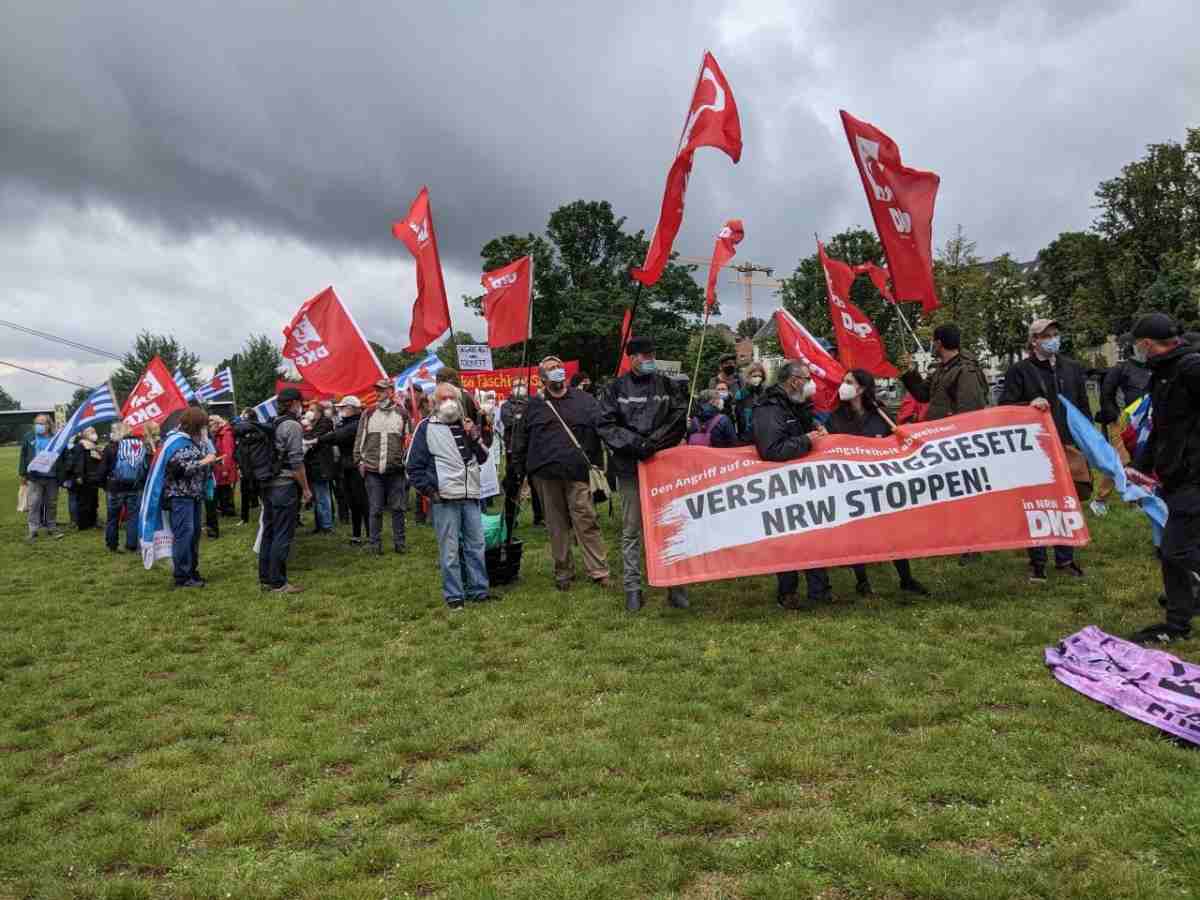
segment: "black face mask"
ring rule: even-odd
[[[735,373],[736,367],[732,365],[727,365],[722,367],[722,372],[727,375],[731,375]]]

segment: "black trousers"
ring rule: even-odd
[[[506,495],[505,499],[504,518],[507,533],[511,534],[515,525],[518,509],[518,499],[524,480],[515,487],[513,496]],[[534,524],[544,522],[544,513],[540,497],[537,490],[531,488],[531,498]]]
[[[1200,584],[1200,487],[1181,490],[1165,497],[1169,512],[1160,549],[1162,576],[1167,599],[1166,618],[1168,624],[1181,630],[1188,630],[1196,610],[1196,591]]]
[[[258,562],[260,583],[277,588],[287,583],[287,562],[296,528],[296,520],[300,503],[300,491],[295,483],[286,485],[267,487],[263,493],[263,523]]]
[[[344,493],[344,500],[339,500],[339,512],[343,508],[340,504],[345,503],[348,507],[348,516],[352,526],[352,535],[357,538],[362,536],[363,528],[367,516],[368,502],[365,483],[361,474],[357,469],[352,468],[343,470],[341,481]]]
[[[91,529],[97,527],[99,502],[99,487],[92,485],[81,484],[76,487],[76,492],[78,500],[77,526],[81,530]]]
[[[219,513],[223,516],[235,516],[237,513],[234,502],[234,486],[230,484],[228,485],[217,485],[215,491],[215,497],[217,504]]]
[[[910,564],[907,559],[897,559],[892,562],[900,578],[902,584],[912,581],[912,576]],[[856,577],[856,580],[860,582],[868,580],[865,564],[856,564],[851,567]]]
[[[220,520],[217,497],[214,495],[213,499],[204,498],[204,513],[206,530],[209,537],[215,538],[219,537],[220,527],[219,520]]]
[[[830,580],[826,569],[822,568],[804,570],[808,600],[814,601],[827,601],[832,593]],[[777,573],[778,592],[780,595],[796,593],[799,585],[799,571]]]
[[[351,514],[346,491],[344,471],[337,473],[335,478],[331,479],[330,485],[332,502],[334,506],[334,515],[343,524],[351,522]]]
[[[241,521],[247,524],[250,520],[250,509],[259,504],[259,496],[260,492],[258,484],[252,477],[243,477],[240,483],[241,504],[240,509]]]

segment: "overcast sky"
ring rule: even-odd
[[[899,143],[906,163],[941,174],[934,243],[942,243],[960,222],[983,256],[1030,258],[1059,232],[1089,226],[1093,189],[1152,142],[1183,139],[1187,125],[1200,125],[1200,47],[1193,1],[952,3],[763,2],[675,4],[611,3],[335,3],[49,2],[8,4],[0,40],[0,317],[122,353],[138,329],[173,333],[211,366],[255,331],[275,336],[301,302],[332,283],[370,336],[392,349],[406,344],[415,277],[408,253],[389,233],[422,184],[429,184],[449,293],[477,293],[480,246],[497,233],[541,231],[551,210],[575,199],[608,199],[631,229],[652,229],[701,54],[711,48],[731,83],[741,114],[745,150],[738,166],[714,150],[699,151],[677,251],[705,257],[723,220],[741,215],[747,228],[738,256],[788,272],[812,249],[812,235],[870,223],[868,209],[836,113],[840,106],[884,129]],[[0,328],[0,358],[93,384],[111,369],[106,360]],[[63,401],[72,388],[0,366],[0,384],[28,406]],[[736,287],[723,287],[727,321],[742,317]],[[485,328],[457,304],[454,323],[483,336]],[[761,291],[755,314],[768,315],[776,300]]]

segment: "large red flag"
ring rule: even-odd
[[[813,401],[817,411],[830,412],[838,403],[838,388],[844,377],[846,369],[824,349],[813,335],[787,311],[780,309],[774,313],[778,336],[785,358],[806,362],[816,385],[816,392]]]
[[[393,236],[405,243],[415,259],[418,291],[413,308],[410,329],[410,344],[404,351],[412,353],[421,351],[451,327],[450,315],[427,187],[422,187],[412,204],[405,219],[392,223]]]
[[[708,275],[706,291],[706,309],[710,311],[716,300],[716,284],[719,272],[735,255],[737,245],[744,238],[744,227],[740,218],[728,221],[718,234],[715,245]]]
[[[627,307],[624,314],[621,327],[620,356],[618,363],[617,375],[619,376],[627,372],[631,371],[631,364],[628,354],[625,352],[628,341],[631,336],[631,326],[632,312],[631,308]]]
[[[321,394],[340,395],[354,393],[371,386],[387,374],[349,311],[343,305],[331,286],[304,303],[283,331],[285,341],[282,354],[293,362],[305,381]]]
[[[488,344],[492,347],[504,347],[527,340],[531,335],[533,268],[532,257],[527,255],[503,267],[483,274],[480,280],[486,292],[483,301],[483,315],[488,324]]]
[[[908,168],[903,165],[898,147],[892,139],[873,126],[840,111],[851,152],[860,174],[877,231],[886,251],[894,296],[899,302],[920,301],[925,312],[931,312],[939,306],[932,270],[932,219],[940,178],[935,173]]]
[[[888,270],[869,261],[864,263],[853,266],[852,269],[855,275],[866,274],[884,300],[890,303],[896,303],[895,299],[890,288]]]
[[[818,254],[825,276],[830,315],[834,327],[839,359],[845,369],[861,368],[879,377],[894,378],[900,374],[887,359],[886,350],[879,334],[868,316],[850,300],[850,291],[856,276],[851,267],[844,262],[828,257],[822,244],[818,241]]]
[[[694,91],[676,159],[669,170],[659,220],[651,240],[643,267],[632,269],[632,278],[649,287],[658,281],[669,259],[674,240],[682,223],[685,193],[695,150],[706,145],[726,152],[735,164],[739,161],[742,147],[740,123],[736,104],[728,82],[711,53],[705,52],[700,74]]]
[[[187,408],[189,404],[172,376],[171,372],[160,357],[156,356],[150,362],[147,368],[128,396],[121,410],[121,419],[131,428],[134,435],[142,436],[146,422],[161,424],[173,412]]]

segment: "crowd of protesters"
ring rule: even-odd
[[[499,534],[512,536],[526,484],[532,500],[534,525],[547,529],[555,588],[569,592],[576,579],[576,549],[589,582],[610,588],[608,550],[595,505],[615,486],[622,508],[620,555],[625,609],[642,609],[644,545],[637,463],[680,443],[711,447],[753,446],[762,460],[780,462],[806,457],[826,433],[886,439],[896,426],[877,396],[875,378],[862,368],[846,372],[833,413],[818,417],[813,402],[816,386],[805,361],[786,361],[768,386],[766,369],[757,361],[740,372],[734,355],[723,355],[707,388],[690,397],[686,380],[660,372],[653,340],[634,336],[627,341],[628,371],[597,391],[586,372],[567,379],[562,359],[549,355],[537,365],[542,391],[533,397],[524,378],[515,381],[509,398],[497,408],[494,395],[471,396],[453,369],[441,369],[431,396],[399,398],[392,380],[380,380],[370,409],[356,395],[306,405],[295,387],[279,392],[275,420],[259,423],[250,409],[230,423],[195,406],[138,438],[117,422],[105,447],[92,427],[79,433],[48,474],[28,469],[54,436],[51,419],[39,415],[21,447],[20,466],[30,539],[64,537],[57,518],[59,488],[68,489],[71,520],[80,531],[99,526],[99,491],[106,491],[105,545],[112,552],[139,550],[139,509],[155,455],[168,454],[162,503],[173,533],[174,582],[179,589],[204,587],[199,565],[202,512],[209,538],[219,538],[221,517],[239,517],[245,525],[259,506],[258,575],[263,591],[290,594],[304,589],[287,578],[288,559],[304,503],[312,506],[314,535],[332,535],[337,521],[350,526],[350,543],[381,555],[387,512],[394,553],[407,552],[407,513],[415,501],[415,520],[434,526],[444,601],[451,612],[491,599],[483,517],[496,493],[504,493]],[[1149,314],[1120,340],[1126,358],[1102,375],[1096,419],[1132,473],[1156,485],[1170,511],[1160,551],[1166,619],[1133,635],[1137,641],[1162,643],[1190,636],[1200,585],[1200,349],[1163,314]],[[1086,368],[1063,353],[1059,322],[1040,318],[1027,326],[1027,354],[1006,372],[997,403],[1029,406],[1048,412],[1063,445],[1081,501],[1093,497],[1090,469],[1074,441],[1063,399],[1090,417]],[[902,423],[940,419],[988,407],[993,395],[980,362],[962,350],[962,334],[953,323],[933,330],[933,365],[924,377],[903,358],[905,398],[896,418]],[[799,569],[777,574],[777,604],[786,609],[808,608],[829,601],[833,588],[825,568]],[[1115,428],[1122,412],[1149,394],[1154,415],[1143,448],[1132,455]],[[1054,571],[1061,577],[1085,577],[1071,547],[1053,547]],[[907,559],[893,561],[902,592],[929,595]],[[1047,548],[1028,549],[1030,580],[1047,581]],[[1101,482],[1089,508],[1104,516],[1113,484]],[[866,565],[853,565],[858,595],[873,594]],[[686,588],[668,588],[668,606],[689,608]],[[506,471],[502,483],[495,473],[502,454]],[[800,571],[804,571],[805,597],[800,599]]]

